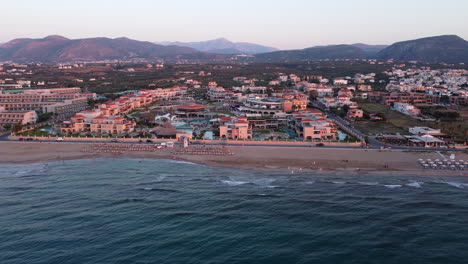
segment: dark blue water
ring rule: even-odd
[[[326,176],[255,172],[157,160],[98,159],[27,165],[0,165],[0,263],[253,263],[468,263],[468,178],[382,176]]]

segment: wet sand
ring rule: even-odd
[[[423,170],[417,162],[419,158],[428,159],[441,159],[440,155],[434,152],[414,152],[391,150],[339,149],[292,147],[274,147],[244,146],[228,147],[234,154],[229,156],[199,155],[174,155],[172,149],[158,150],[154,152],[145,152],[129,151],[122,154],[106,153],[91,153],[81,151],[90,144],[80,143],[53,142],[49,143],[23,142],[0,142],[0,163],[15,164],[21,164],[92,158],[113,158],[118,157],[141,158],[172,159],[187,161],[214,166],[256,170],[281,171],[292,173],[302,173],[361,174],[411,175],[460,176],[468,176],[468,171],[432,170]],[[457,152],[456,159],[468,160],[468,154]]]

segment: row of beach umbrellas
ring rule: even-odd
[[[438,159],[432,160],[433,159],[429,159],[423,160],[425,159],[419,159],[418,162],[420,164],[422,168],[427,169],[432,169],[453,170],[463,170],[468,167],[468,161],[460,160],[456,161],[456,160],[443,159],[443,160]]]

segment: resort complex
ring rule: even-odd
[[[14,78],[6,78],[0,92],[0,123],[4,130],[11,129],[16,139],[21,136],[52,139],[59,137],[69,140],[107,139],[168,140],[209,143],[243,141],[289,144],[307,143],[313,145],[349,144],[353,146],[386,148],[392,146],[396,147],[423,148],[464,147],[467,139],[465,118],[468,74],[466,70],[452,69],[432,70],[427,67],[412,68],[389,61],[380,63],[374,60],[362,60],[360,65],[384,65],[388,70],[381,72],[359,73],[343,77],[277,72],[268,72],[268,78],[234,75],[227,80],[225,74],[229,67],[213,65],[202,71],[173,70],[171,78],[147,83],[142,88],[120,89],[115,92],[101,92],[97,89],[88,89],[90,84],[97,83],[104,88],[110,85],[106,80],[113,77],[113,70],[86,74],[86,78],[75,73],[76,69],[94,69],[92,65],[80,64],[59,68],[61,72],[67,71],[80,77],[72,82],[87,83],[84,87],[65,87],[58,82],[50,82],[57,87],[47,88],[48,84],[41,81],[29,81],[25,75],[16,73]],[[157,74],[163,67],[155,67],[151,64],[144,64],[141,68],[124,66],[124,73],[130,78],[137,72],[142,76]],[[16,65],[5,65],[4,69],[11,71]],[[39,71],[40,67],[31,69],[30,74]],[[232,86],[221,86],[227,82]],[[453,129],[456,123],[460,129]]]

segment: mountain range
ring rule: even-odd
[[[260,62],[278,62],[305,61],[327,59],[361,59],[368,58],[385,60],[392,59],[406,61],[440,62],[453,63],[463,63],[468,62],[468,42],[460,37],[453,35],[445,35],[400,42],[395,43],[389,46],[383,45],[370,45],[359,43],[358,44],[344,45],[319,46],[298,50],[279,51],[259,54],[255,56],[255,61]]]
[[[328,46],[320,46],[314,47],[298,50],[290,50],[278,51],[266,53],[258,54],[255,56],[255,60],[261,62],[284,62],[305,61],[325,59],[362,59],[366,57],[365,52],[361,49],[357,47],[350,45],[332,45]]]
[[[376,57],[380,59],[413,60],[431,62],[440,62],[455,63],[468,62],[468,41],[465,40],[455,35],[445,35],[443,36],[431,37],[408,41],[398,42],[378,52]]]
[[[195,63],[200,62],[224,62],[233,60],[251,62],[284,62],[305,61],[327,59],[357,59],[372,58],[385,60],[390,59],[407,61],[412,60],[431,62],[444,62],[451,63],[468,62],[468,42],[460,37],[453,35],[438,36],[407,41],[398,42],[389,46],[384,45],[350,44],[319,46],[295,50],[277,50],[273,48],[250,43],[234,43],[223,38],[208,41],[187,43],[179,42],[164,42],[163,45],[145,41],[139,41],[126,38],[99,38],[69,39],[61,36],[54,35],[39,39],[23,38],[13,40],[0,45],[0,61],[33,62],[56,62],[79,61],[144,59],[150,60],[161,59],[168,61],[182,61]],[[246,58],[236,58],[236,54],[254,54]]]
[[[382,50],[388,47],[388,45],[372,45],[361,43],[358,43],[354,44],[350,44],[353,46],[362,49],[368,58],[375,58],[377,53]]]
[[[251,43],[243,42],[233,42],[228,40],[224,38],[220,38],[212,40],[197,42],[158,42],[155,44],[166,45],[173,45],[193,48],[199,51],[210,53],[221,54],[256,54],[268,52],[277,51],[278,49],[261,45]]]
[[[85,61],[115,59],[146,58],[159,58],[179,56],[190,54],[196,54],[201,52],[187,47],[158,45],[150,42],[139,41],[126,38],[117,38],[113,39],[107,38],[89,38],[72,40],[61,36],[54,35],[39,39],[35,39],[25,38],[15,39],[0,46],[0,60],[25,61]]]

